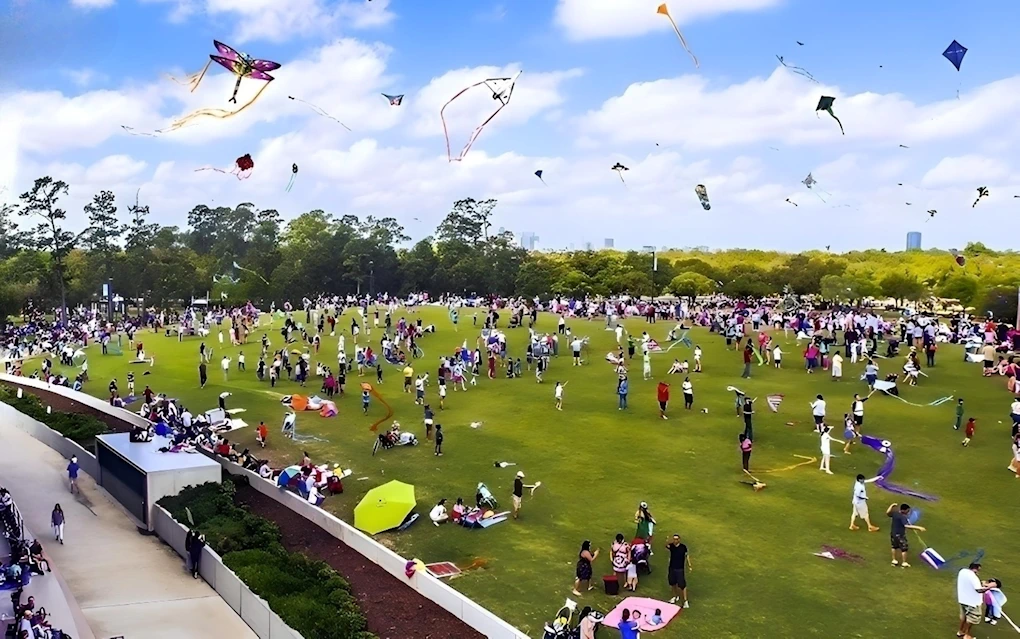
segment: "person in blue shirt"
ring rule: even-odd
[[[627,408],[627,397],[629,390],[629,384],[626,376],[621,376],[619,380],[617,392],[618,396],[618,410],[622,410]]]
[[[621,616],[621,620],[618,625],[618,629],[621,634],[621,639],[638,639],[639,635],[639,627],[638,623],[630,618],[630,610],[624,609]]]
[[[362,396],[362,403],[363,412],[366,416],[369,410],[370,400],[370,393],[368,389],[363,389]]]
[[[70,489],[71,493],[80,492],[77,482],[80,467],[76,456],[72,456],[66,470],[67,470]]]

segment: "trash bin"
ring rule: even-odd
[[[620,587],[617,576],[615,575],[604,576],[603,580],[605,592],[606,595],[615,596],[619,594]]]

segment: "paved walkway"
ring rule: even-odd
[[[39,535],[45,549],[74,596],[95,636],[100,639],[115,637],[157,639],[223,639],[253,639],[257,636],[208,585],[186,574],[181,559],[157,538],[140,535],[119,505],[115,503],[83,473],[79,482],[83,493],[80,500],[70,494],[64,481],[66,462],[59,454],[30,436],[8,425],[0,423],[0,483],[11,491],[29,529]],[[55,544],[49,534],[49,519],[53,506],[58,501],[66,514],[65,545]]]

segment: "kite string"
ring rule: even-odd
[[[681,44],[693,60],[696,68],[700,69],[700,65],[699,61],[686,42],[684,37],[678,27],[671,14],[667,12],[665,14],[674,30]]]
[[[491,115],[474,130],[458,157],[452,157],[448,131],[444,115],[445,109],[456,99],[471,89],[483,85],[487,85],[488,79],[474,84],[460,91],[444,104],[440,111],[440,115],[446,141],[449,162],[462,161],[486,125],[494,119],[498,114],[509,102],[509,95],[506,102],[501,101],[501,106],[494,111]]]
[[[159,133],[171,132],[181,128],[195,119],[202,117],[213,117],[219,119],[227,119],[239,114],[253,104],[261,95],[270,84],[266,81],[256,94],[246,103],[239,108],[233,111],[222,109],[207,108],[198,110],[184,116],[171,124],[168,128],[157,131]]]

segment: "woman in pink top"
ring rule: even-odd
[[[806,367],[808,374],[813,373],[813,369],[817,367],[818,361],[819,350],[813,341],[807,348],[804,353],[804,357],[806,362]]]
[[[742,466],[744,471],[749,471],[749,462],[753,445],[752,440],[743,433],[739,434],[739,447],[742,453]]]

